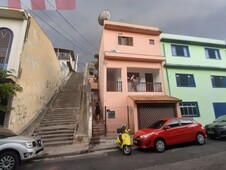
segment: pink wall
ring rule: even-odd
[[[163,77],[163,73],[162,60],[163,62],[165,57],[161,56],[160,43],[159,36],[160,32],[158,28],[135,25],[115,22],[110,21],[106,21],[105,24],[102,36],[102,39],[99,54],[99,84],[101,103],[102,107],[106,106],[106,108],[112,110],[110,111],[115,111],[115,119],[107,119],[107,132],[116,132],[116,129],[123,123],[128,123],[128,115],[129,113],[131,131],[135,131],[137,128],[137,111],[136,104],[134,104],[132,100],[129,99],[128,95],[164,95],[165,93]],[[135,68],[156,69],[160,70],[160,80],[162,83],[162,92],[128,92],[127,76],[128,68]],[[106,92],[107,72],[107,68],[116,68],[121,69],[122,92]],[[133,37],[133,46],[118,45],[118,36]],[[155,41],[154,45],[149,44],[149,38]],[[158,35],[151,35],[150,32],[153,32]],[[125,58],[120,61],[120,57]],[[127,31],[131,30],[137,33]],[[111,50],[115,50],[113,54]],[[129,106],[129,110],[128,112],[127,106]],[[124,31],[124,25],[126,29]]]

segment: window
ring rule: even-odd
[[[208,59],[221,59],[219,49],[217,49],[205,48],[205,52],[207,60]]]
[[[107,68],[107,91],[110,92],[121,92],[122,90],[121,72],[121,69],[115,68]]]
[[[190,56],[188,46],[178,45],[171,45],[172,55],[175,56],[189,57]]]
[[[211,76],[212,86],[215,88],[226,88],[226,77],[224,76]]]
[[[10,29],[6,28],[0,28],[0,68],[6,69],[8,63],[10,51],[11,50],[11,46],[13,37],[13,33]]]
[[[188,125],[193,123],[191,120],[187,119],[183,118],[185,119],[182,118],[180,119],[179,120],[182,126],[184,125]]]
[[[180,87],[196,87],[194,79],[194,76],[191,74],[176,74],[176,78],[177,86]]]
[[[150,45],[154,45],[155,43],[156,42],[152,39],[149,39],[149,43]]]
[[[176,120],[170,120],[166,125],[171,127],[171,128],[180,126],[178,121]]]
[[[185,117],[198,117],[199,115],[198,103],[196,102],[184,102],[180,103],[180,105],[181,115]]]
[[[130,37],[119,36],[118,39],[118,44],[121,45],[133,46],[133,39],[134,38]]]

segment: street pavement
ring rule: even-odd
[[[110,148],[110,143],[101,144],[94,149],[90,152],[73,155],[73,154],[61,157],[56,157],[50,160],[46,159],[41,159],[28,162],[23,164],[18,170],[78,170],[107,170],[123,169],[134,170],[199,170],[226,170],[226,139],[222,140],[207,140],[206,144],[201,146],[194,143],[190,143],[186,144],[169,147],[165,152],[161,153],[157,153],[153,150],[141,150],[134,147],[131,156],[126,156],[121,152],[115,149],[115,145],[111,144],[111,151]],[[109,147],[104,149],[104,145]]]

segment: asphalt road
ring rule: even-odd
[[[92,154],[73,157],[62,159],[39,161],[32,161],[24,163],[18,170],[150,170],[148,169],[155,170],[226,170],[226,139],[221,140],[207,140],[206,144],[201,146],[197,145],[193,143],[185,144],[168,148],[164,153],[157,153],[153,150],[141,150],[134,148],[131,156],[127,156],[123,155],[123,153],[117,150],[112,151],[108,152],[97,152]]]

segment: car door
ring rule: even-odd
[[[170,127],[170,129],[165,130],[164,135],[165,140],[167,144],[168,145],[177,144],[182,142],[182,138],[183,130],[179,123],[180,122],[176,119],[172,119],[170,120],[166,123],[167,124],[165,125]]]
[[[192,121],[189,119],[183,118],[179,118],[181,119],[178,119],[180,123],[182,131],[182,133],[181,138],[182,142],[188,142],[193,140],[194,126],[192,125]]]

